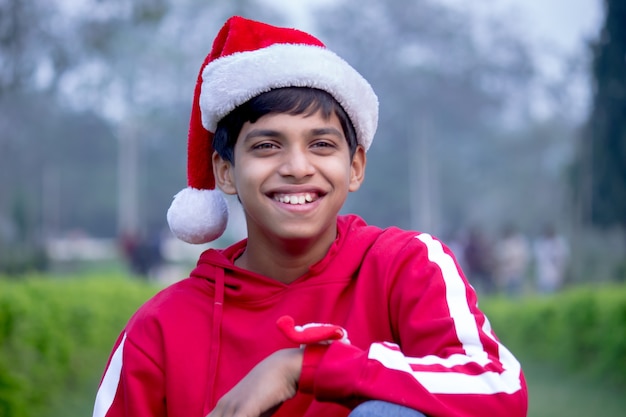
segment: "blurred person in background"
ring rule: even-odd
[[[495,289],[493,274],[493,258],[491,245],[486,235],[481,228],[476,226],[471,227],[464,242],[462,252],[462,260],[466,269],[467,278],[479,294],[493,294]]]
[[[495,268],[496,280],[499,291],[508,296],[513,297],[519,297],[522,293],[524,289],[524,284],[528,270],[530,258],[530,252],[528,240],[513,224],[508,224],[503,227],[500,238],[497,242],[495,250]]]
[[[129,268],[133,274],[143,279],[150,279],[155,278],[158,273],[158,268],[162,266],[164,261],[162,251],[160,234],[154,230],[143,233],[138,233],[134,234],[128,233],[123,234],[120,240],[120,245],[125,259]]]
[[[557,233],[556,228],[552,225],[546,225],[540,235],[536,239],[533,246],[534,253],[536,277],[536,284],[538,292],[542,294],[550,294],[555,292],[562,287],[565,277],[569,255],[569,246],[564,237]]]

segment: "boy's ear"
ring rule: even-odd
[[[215,150],[212,155],[212,159],[213,171],[216,185],[223,193],[230,195],[234,195],[237,193],[234,181],[232,165],[229,161],[223,159]]]
[[[366,152],[362,145],[358,145],[354,155],[351,162],[351,175],[349,187],[349,191],[352,192],[357,191],[360,187],[364,179],[365,174],[366,160]]]

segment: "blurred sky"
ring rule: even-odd
[[[602,0],[474,0],[470,2],[462,0],[439,0],[445,3],[456,5],[457,7],[470,8],[480,15],[498,14],[510,20],[512,24],[524,29],[529,29],[527,33],[533,43],[540,42],[548,42],[570,51],[578,48],[587,39],[595,36],[602,21]]]
[[[584,58],[589,56],[588,42],[595,40],[603,22],[603,0],[474,0],[470,1],[458,0],[438,0],[466,10],[478,17],[488,19],[496,16],[506,22],[506,26],[526,40],[531,47],[537,67],[544,80],[568,80],[570,99],[567,114],[574,120],[583,120],[588,112],[591,98],[590,85],[586,75],[580,77],[581,73],[572,72],[570,57],[577,57],[584,66]],[[552,103],[544,98],[541,91],[535,92],[527,91],[532,95],[533,110],[536,116],[548,116],[562,110],[554,107]]]
[[[530,39],[533,43],[548,42],[566,50],[573,50],[578,48],[585,39],[596,34],[602,19],[602,0],[450,0],[438,0],[444,4],[448,4],[471,12],[483,17],[497,15],[509,20],[513,26],[517,26],[527,32]],[[294,19],[295,24],[306,30],[311,30],[311,20],[307,7],[323,4],[333,3],[334,0],[263,0],[269,3],[279,5],[281,10],[288,12]]]

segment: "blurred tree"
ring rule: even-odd
[[[59,40],[55,30],[55,22],[58,22],[58,15],[55,10],[53,3],[38,1],[5,0],[0,3],[0,94],[13,90],[35,90],[54,83],[54,75],[63,71],[68,64],[69,56],[65,47]]]
[[[621,0],[604,0],[605,20],[599,38],[592,46],[593,57],[592,74],[594,84],[593,107],[582,139],[579,172],[583,183],[582,198],[583,220],[595,225],[603,227],[617,226],[626,227],[626,24],[626,3]]]
[[[110,174],[116,163],[115,142],[107,122],[86,106],[89,101],[79,97],[75,88],[81,73],[88,78],[94,78],[94,62],[103,57],[88,52],[97,48],[99,38],[92,33],[99,25],[81,25],[95,16],[114,22],[120,17],[140,26],[139,22],[152,22],[164,14],[165,0],[118,1],[92,5],[99,8],[100,13],[76,13],[77,4],[60,1],[35,1],[27,2],[8,0],[0,3],[0,126],[3,132],[0,138],[0,234],[0,270],[14,272],[42,265],[40,260],[44,239],[49,236],[73,230],[107,236],[115,229],[115,176]],[[116,6],[129,12],[113,10]],[[74,103],[65,99],[72,95]]]

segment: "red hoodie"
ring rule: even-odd
[[[298,325],[309,323],[331,323],[347,329],[350,344],[340,342],[305,346],[303,368],[296,396],[283,404],[274,415],[278,417],[308,416],[345,417],[356,404],[366,399],[378,399],[408,406],[432,417],[525,417],[527,412],[527,390],[519,362],[496,338],[485,315],[478,309],[476,296],[447,247],[429,235],[392,228],[383,230],[365,224],[359,217],[351,215],[338,217],[338,236],[325,257],[295,282],[285,284],[234,266],[234,261],[246,247],[245,240],[223,250],[210,249],[202,254],[191,276],[161,291],[136,312],[116,342],[97,395],[93,417],[204,417],[221,397],[263,359],[277,350],[296,346],[279,331],[275,322],[283,315],[290,315]]]

